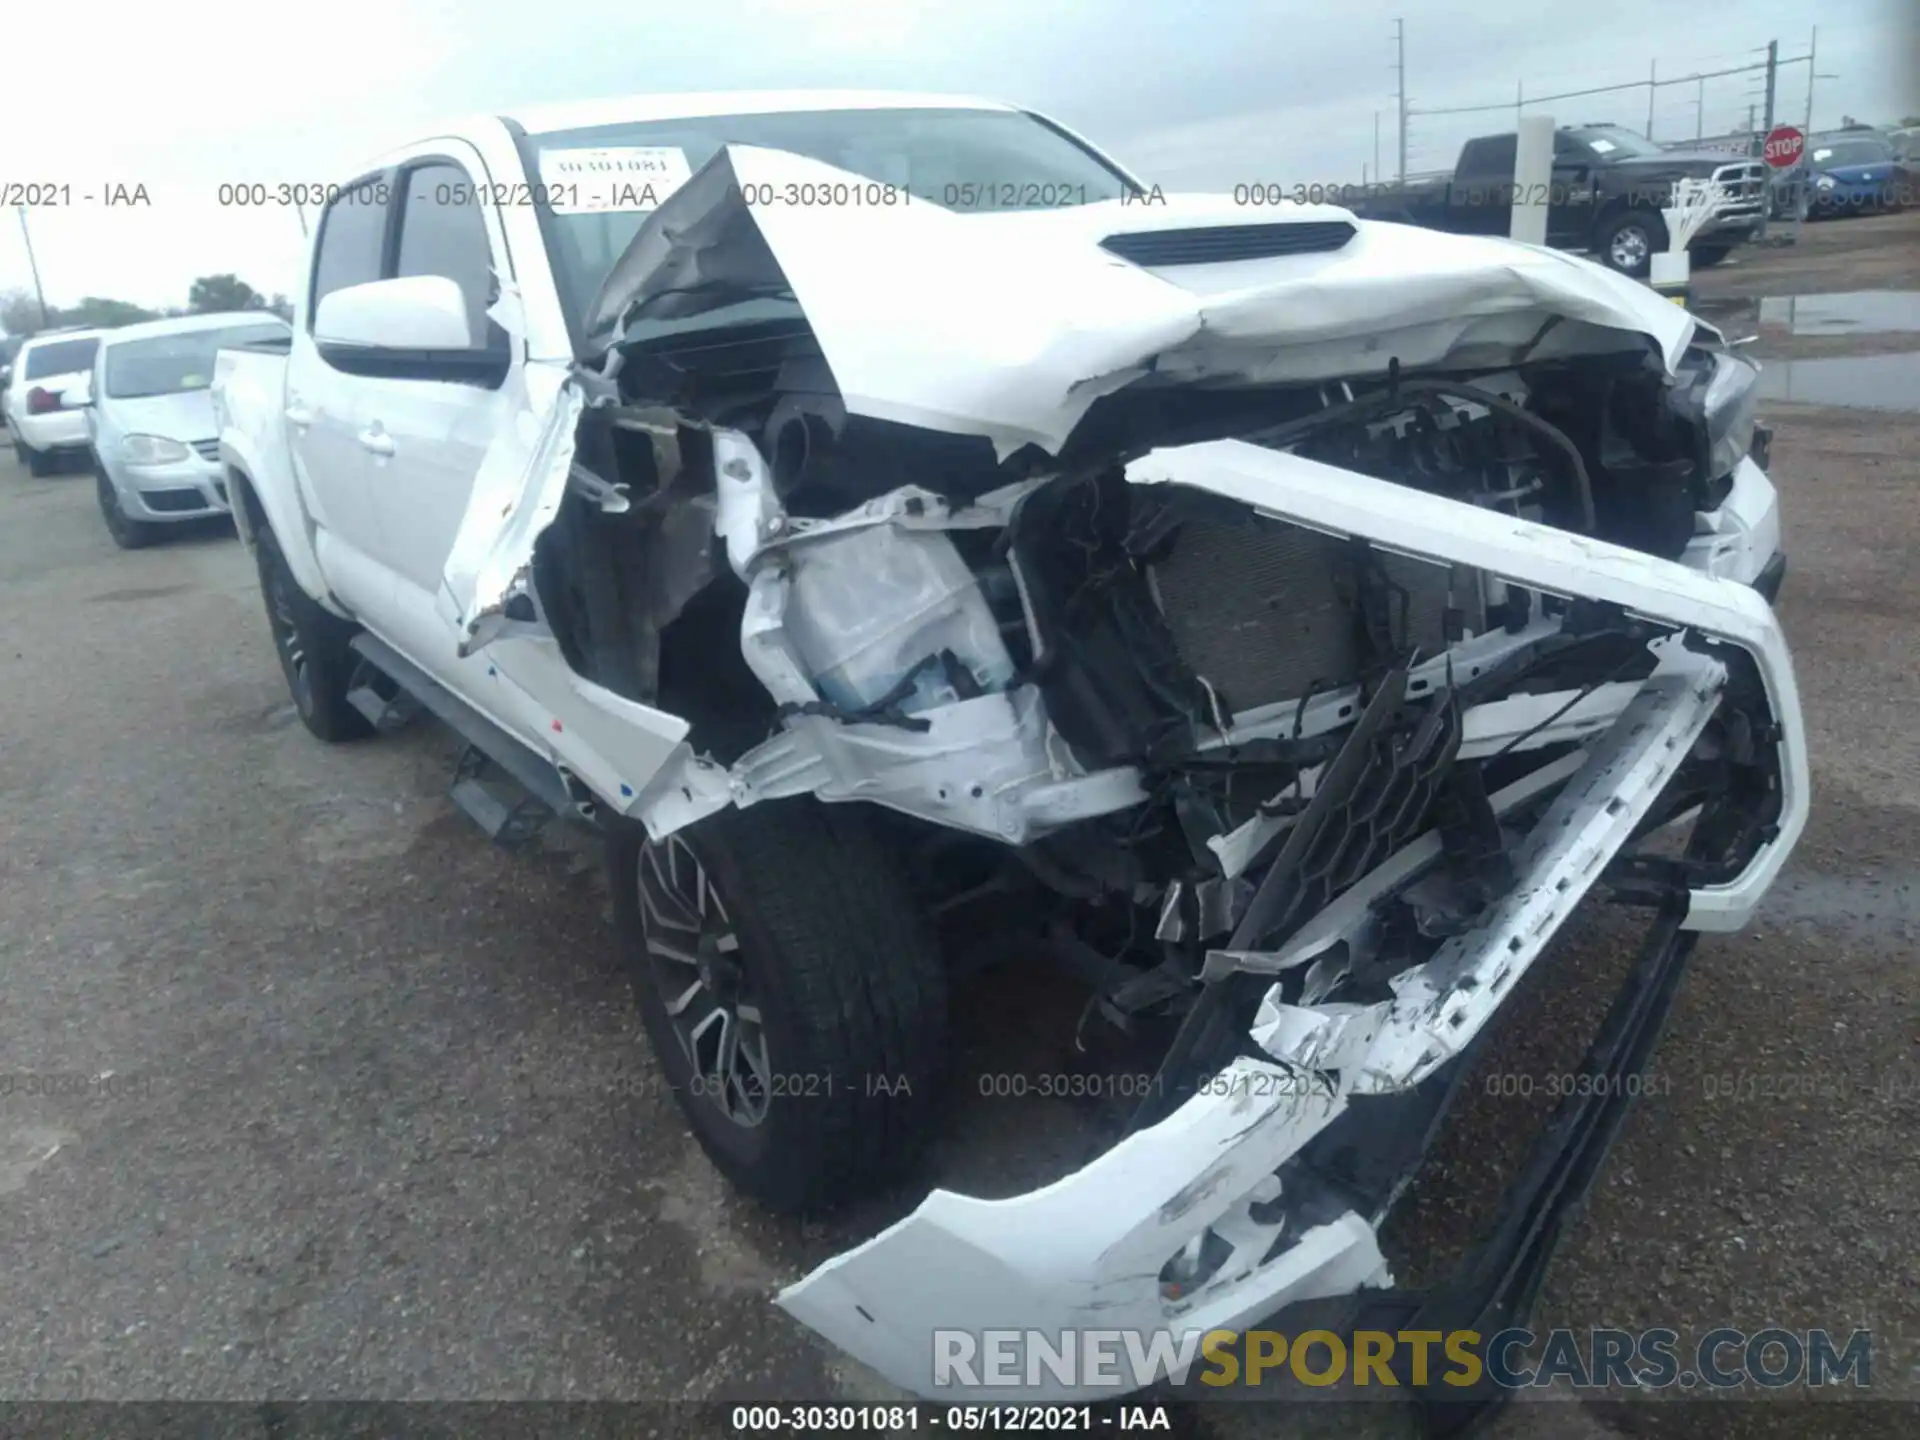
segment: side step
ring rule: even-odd
[[[365,655],[360,655],[350,680],[346,698],[372,725],[377,732],[384,734],[399,730],[412,721],[421,711],[420,702],[388,675],[373,664]]]
[[[493,723],[377,637],[363,631],[350,642],[362,662],[348,697],[380,729],[397,728],[423,707],[468,742],[458,760],[450,796],[494,841],[508,846],[526,841],[554,816],[573,817],[579,812],[555,765]],[[362,676],[370,668],[398,690],[395,699],[389,700],[371,676]]]

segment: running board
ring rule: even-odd
[[[347,701],[368,720],[378,734],[391,733],[405,727],[419,714],[422,707],[417,699],[364,655],[359,655],[346,694]]]
[[[580,812],[556,766],[489,720],[379,638],[363,631],[350,644],[365,663],[392,681],[403,698],[427,710],[467,742],[459,760],[450,794],[456,805],[498,843],[512,845],[530,838],[552,816],[574,816]],[[383,714],[395,708],[371,686],[355,686],[366,689],[370,703]],[[368,718],[380,729],[381,720],[371,713]]]

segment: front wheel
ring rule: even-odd
[[[1668,248],[1669,236],[1663,221],[1657,213],[1645,210],[1625,210],[1602,224],[1594,249],[1603,262],[1611,268],[1636,278],[1645,278],[1651,269],[1651,256]]]
[[[1695,246],[1690,253],[1692,266],[1699,268],[1707,268],[1717,265],[1726,259],[1735,247],[1730,245]]]
[[[276,651],[298,714],[305,727],[318,738],[331,743],[360,738],[373,733],[370,721],[347,700],[348,684],[356,664],[349,644],[357,628],[320,606],[299,587],[270,530],[263,526],[256,534],[255,552],[260,581]]]
[[[57,458],[52,452],[33,449],[22,442],[16,442],[15,446],[16,456],[34,478],[45,478],[55,473],[57,466]]]
[[[892,856],[860,809],[797,798],[726,810],[659,842],[628,822],[615,829],[607,846],[617,940],[657,1062],[706,1155],[736,1187],[775,1210],[807,1214],[879,1189],[907,1172],[923,1148],[944,1063],[947,982],[937,944]]]
[[[96,472],[97,497],[106,527],[111,537],[120,548],[130,550],[143,548],[156,538],[154,526],[133,519],[127,515],[116,488],[103,472]]]

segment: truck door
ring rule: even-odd
[[[1558,247],[1585,248],[1589,240],[1597,211],[1596,156],[1582,141],[1564,133],[1556,133],[1548,221],[1548,243]]]
[[[391,275],[395,277],[439,276],[456,282],[465,303],[470,339],[465,355],[437,355],[414,372],[404,368],[360,382],[373,504],[382,521],[378,557],[397,578],[402,606],[429,611],[484,457],[494,438],[514,426],[521,399],[521,362],[507,333],[488,313],[512,276],[484,163],[477,153],[456,141],[441,140],[399,165],[396,188],[397,226]]]
[[[1461,233],[1505,236],[1509,234],[1517,141],[1517,136],[1511,133],[1472,139],[1463,147],[1449,195],[1450,230]]]
[[[294,334],[287,367],[284,400],[286,431],[293,470],[309,512],[333,544],[351,553],[345,559],[370,552],[380,527],[369,503],[364,452],[358,441],[357,378],[329,364],[314,341],[313,322],[320,301],[331,292],[380,279],[391,189],[391,173],[382,171],[346,185],[321,214],[304,315]],[[322,554],[323,570],[331,568]]]

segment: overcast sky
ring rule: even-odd
[[[0,23],[0,72],[7,104],[0,139],[0,182],[68,183],[74,207],[29,212],[47,300],[67,305],[90,293],[156,306],[183,304],[192,277],[231,270],[262,291],[295,291],[304,241],[292,210],[221,208],[217,188],[225,181],[341,180],[355,159],[404,141],[436,118],[547,101],[641,92],[768,87],[859,86],[987,93],[1052,113],[1166,188],[1221,189],[1252,178],[1297,183],[1356,181],[1374,166],[1374,113],[1380,112],[1380,160],[1394,168],[1393,16],[1406,13],[1407,86],[1413,110],[1480,104],[1508,106],[1482,115],[1413,115],[1408,168],[1448,166],[1463,136],[1510,126],[1516,82],[1533,94],[1646,78],[1650,61],[1667,77],[1747,63],[1777,38],[1783,58],[1802,55],[1816,23],[1820,59],[1815,126],[1920,112],[1920,47],[1915,0],[1734,0],[1709,6],[1642,0],[1515,7],[1506,0],[1341,0],[1341,4],[1236,0],[709,0],[691,5],[605,0],[546,5],[480,0],[332,0],[294,16],[250,0],[155,0],[107,9],[12,3]],[[1742,124],[1764,81],[1757,72],[1705,82],[1706,133]],[[1610,120],[1645,128],[1646,88],[1543,106],[1565,122]],[[1692,136],[1698,92],[1692,83],[1660,90],[1655,105],[1655,138]],[[0,223],[0,290],[31,283],[17,218]],[[1778,112],[1797,122],[1805,113],[1808,65],[1780,70]],[[79,201],[116,183],[145,186],[151,206],[124,210]]]

